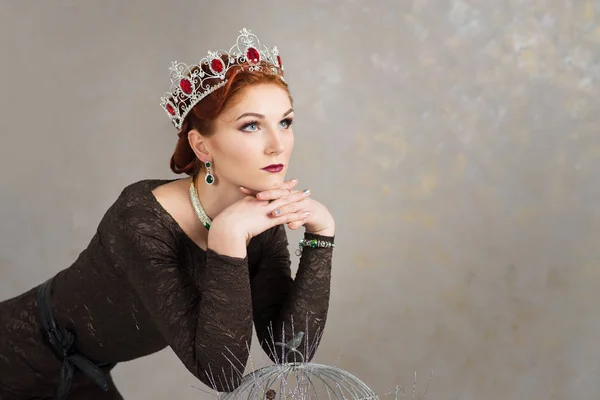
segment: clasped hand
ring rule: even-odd
[[[294,190],[298,183],[296,178],[283,183],[280,188],[265,191],[257,192],[241,187],[240,191],[246,196],[221,212],[216,218],[212,225],[219,223],[228,225],[248,240],[253,237],[277,225],[286,224],[289,228],[294,230],[304,226],[307,232],[328,236],[333,236],[335,227],[334,220],[327,208],[312,198],[310,190]]]

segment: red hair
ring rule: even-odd
[[[177,174],[185,173],[192,176],[198,173],[202,164],[197,158],[188,141],[188,133],[195,129],[203,135],[208,137],[214,134],[214,120],[233,102],[237,99],[244,90],[252,86],[262,84],[273,84],[285,90],[292,101],[288,86],[278,75],[260,70],[248,71],[236,66],[229,69],[226,74],[227,83],[204,98],[190,111],[183,121],[174,152],[170,160],[170,169]],[[265,66],[265,71],[270,67]]]

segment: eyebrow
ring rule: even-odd
[[[256,113],[244,113],[237,118],[236,121],[239,120],[244,117],[251,116],[261,119],[264,119],[265,117],[264,115]],[[293,108],[291,108],[283,114],[283,118],[292,112],[293,112]]]

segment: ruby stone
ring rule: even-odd
[[[220,73],[223,71],[224,67],[223,62],[219,59],[213,59],[211,62],[211,68],[214,72],[219,73]]]
[[[182,79],[180,82],[180,87],[185,94],[189,95],[191,94],[193,90],[191,82],[187,79]]]
[[[252,47],[250,47],[247,51],[246,55],[249,62],[254,63],[258,63],[260,60],[260,55],[257,49]]]

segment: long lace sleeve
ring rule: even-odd
[[[243,259],[221,255],[207,249],[205,269],[191,275],[185,272],[178,257],[177,240],[171,238],[168,229],[160,229],[155,218],[137,211],[121,216],[110,240],[119,266],[165,340],[189,371],[204,383],[217,391],[226,392],[235,389],[240,383],[243,370],[248,358],[252,334],[251,297],[247,257]]]
[[[305,248],[302,253],[295,279],[291,277],[291,263],[286,232],[282,224],[273,230],[273,235],[263,245],[263,256],[257,271],[251,280],[254,320],[258,338],[262,348],[275,363],[285,361],[284,357],[286,350],[275,343],[287,343],[302,331],[304,336],[301,342],[296,348],[303,356],[305,361],[310,361],[316,352],[325,326],[329,305],[332,256],[332,248]],[[305,233],[305,239],[334,239],[312,234]]]

